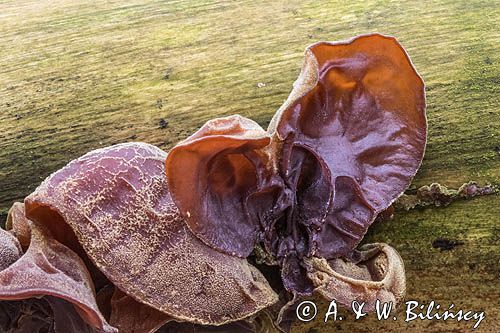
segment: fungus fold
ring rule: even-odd
[[[17,258],[0,271],[0,301],[8,301],[24,322],[16,324],[21,328],[26,324],[26,329],[32,325],[37,325],[35,320],[22,317],[23,313],[35,312],[32,307],[51,312],[49,316],[53,322],[50,326],[59,327],[57,332],[65,332],[61,327],[73,327],[90,332],[118,332],[115,328],[109,325],[97,306],[93,282],[81,258],[70,249],[56,240],[44,226],[29,220],[24,216],[24,204],[17,204],[10,210],[9,219],[12,230],[24,230],[28,229],[30,242],[25,253],[18,253]],[[0,230],[2,235],[11,235],[8,231]],[[1,242],[2,252],[6,251],[5,243]],[[18,252],[21,252],[21,247],[16,239]],[[13,302],[22,300],[31,300],[31,302]],[[64,311],[68,314],[67,318],[63,315]],[[32,301],[41,297],[41,301]],[[13,249],[12,244],[6,247]],[[41,321],[47,322],[47,318]],[[7,326],[7,322],[1,324]]]

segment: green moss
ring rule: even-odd
[[[6,209],[2,208],[1,210],[0,208],[0,228],[5,228],[5,224],[7,219],[8,211],[8,209]]]
[[[35,6],[23,6],[4,1],[0,2],[0,192],[0,221],[11,204],[27,195],[49,174],[88,150],[123,141],[145,141],[167,149],[191,133],[208,119],[235,113],[251,117],[264,127],[287,96],[301,66],[304,47],[319,40],[337,40],[376,31],[397,36],[407,50],[427,86],[428,144],[424,162],[411,188],[435,182],[454,188],[472,179],[482,183],[500,184],[500,124],[498,103],[500,68],[500,45],[496,26],[500,9],[487,1],[447,0],[430,2],[414,1],[335,1],[328,4],[316,1],[284,2],[254,1],[199,1],[147,2],[138,0],[126,5],[114,2],[82,3],[64,0],[56,2],[42,1]],[[447,208],[434,208],[398,213],[393,221],[372,226],[366,241],[386,241],[400,251],[407,267],[410,297],[456,301],[478,307],[498,300],[498,266],[499,258],[498,195],[450,204]],[[367,322],[341,325],[348,331],[405,330],[406,325]],[[462,240],[465,244],[447,253],[432,248],[432,241],[439,237]],[[461,331],[465,326],[425,323],[413,329],[423,331]],[[490,320],[484,331],[499,331]],[[161,118],[169,122],[165,129],[157,125]],[[495,316],[494,310],[487,309],[491,319]],[[168,79],[163,79],[167,70],[172,71]],[[162,108],[157,107],[157,99],[162,99]],[[259,82],[266,83],[265,87],[257,88]],[[316,329],[324,333],[323,325]]]
[[[428,270],[437,265],[444,267],[451,273],[467,264],[481,264],[484,271],[490,274],[500,274],[500,270],[497,263],[500,259],[500,244],[498,236],[500,209],[500,196],[497,194],[485,197],[480,197],[466,201],[457,201],[446,207],[436,207],[416,209],[411,211],[397,211],[393,220],[378,223],[372,226],[363,242],[385,242],[396,248],[404,258],[406,267],[409,271]],[[436,238],[443,238],[461,241],[465,243],[449,252],[441,252],[431,246]],[[468,262],[464,264],[464,257]]]

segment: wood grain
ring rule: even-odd
[[[320,40],[342,40],[361,33],[379,32],[396,36],[406,48],[427,86],[429,137],[425,160],[411,188],[435,182],[455,187],[470,180],[500,184],[500,112],[498,104],[500,76],[500,6],[490,1],[366,1],[359,3],[344,1],[323,2],[313,1],[110,1],[87,4],[75,1],[19,1],[0,1],[0,208],[4,215],[12,203],[23,199],[49,174],[73,159],[92,149],[126,141],[147,141],[166,150],[211,118],[236,113],[250,117],[265,126],[286,97],[299,71],[305,46]],[[494,317],[499,317],[500,201],[497,195],[453,204],[446,208],[398,212],[395,221],[375,226],[370,232],[369,241],[387,241],[401,252],[407,267],[410,299],[428,300],[433,298],[464,307],[473,306],[486,310],[487,318],[478,331],[500,331]],[[414,327],[400,321],[383,323],[368,321],[325,325],[320,322],[296,328],[296,332],[320,332],[342,330],[362,332],[374,329],[398,331],[413,327],[414,331],[471,331],[467,323],[422,322]],[[432,240],[438,237],[462,240],[464,245],[448,252],[440,252],[431,246]]]

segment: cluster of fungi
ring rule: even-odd
[[[406,293],[403,261],[394,249],[383,243],[359,245],[370,224],[404,192],[421,163],[425,149],[426,129],[424,84],[401,45],[392,37],[372,34],[357,37],[347,42],[313,44],[306,49],[304,65],[289,97],[276,113],[266,130],[250,119],[234,116],[210,120],[192,135],[167,152],[146,143],[124,143],[92,151],[68,164],[48,177],[23,203],[15,203],[9,212],[5,230],[0,229],[0,332],[254,332],[269,330],[271,326],[289,332],[297,302],[308,297],[323,297],[345,306],[356,300],[372,308],[376,300],[400,303]]]

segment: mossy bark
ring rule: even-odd
[[[500,185],[500,111],[498,106],[500,67],[500,40],[497,30],[498,7],[487,1],[383,2],[370,0],[362,3],[301,1],[276,2],[260,1],[209,1],[158,3],[137,0],[127,4],[104,2],[90,5],[64,0],[56,2],[42,1],[36,4],[20,1],[0,3],[0,209],[3,217],[12,202],[23,199],[49,174],[89,150],[124,141],[145,141],[166,149],[185,137],[210,118],[237,113],[252,118],[265,127],[272,115],[286,97],[300,69],[304,48],[315,41],[345,39],[361,33],[379,32],[396,36],[406,48],[427,86],[429,138],[424,162],[410,189],[435,182],[455,188],[470,180]],[[396,212],[395,220],[375,225],[369,232],[368,241],[384,241],[395,247],[405,260],[408,278],[408,298],[453,303],[458,307],[485,310],[487,317],[478,331],[500,331],[494,318],[499,316],[499,195],[494,195],[454,203],[447,207]],[[306,326],[297,326],[295,332],[349,330],[361,332],[373,329],[399,331],[412,326],[417,331],[471,331],[467,323],[427,322],[405,324],[401,321],[379,322],[369,319],[360,322],[346,321],[325,325],[318,320]],[[462,241],[463,245],[442,252],[432,247],[434,238],[447,238]]]

